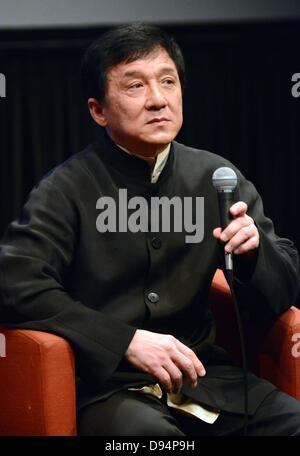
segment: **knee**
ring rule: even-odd
[[[176,424],[176,422],[171,422],[166,419],[158,419],[154,420],[138,420],[134,423],[126,423],[122,429],[120,435],[127,436],[131,435],[132,436],[183,436],[185,435],[179,428]]]
[[[292,436],[300,436],[300,412],[299,413],[292,415],[294,416],[290,419],[289,426],[288,424],[289,431],[287,434],[287,435]]]
[[[124,436],[183,436],[185,435],[176,424],[175,420],[166,416],[142,416],[138,414],[127,419],[123,415],[123,419],[119,416],[110,417],[109,421],[102,418],[82,414],[78,421],[78,431],[79,435],[91,436],[92,435],[109,436],[113,435]]]

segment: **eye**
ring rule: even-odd
[[[175,84],[175,81],[171,78],[167,78],[163,80],[162,83],[167,86],[170,86]]]
[[[129,86],[130,91],[132,88],[133,90],[138,89],[143,87],[143,84],[140,82],[136,82],[132,84]]]

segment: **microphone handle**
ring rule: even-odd
[[[229,192],[218,192],[219,210],[220,219],[222,230],[224,230],[229,224],[232,219],[232,217],[229,211],[230,208],[234,202],[234,195],[233,190]],[[232,277],[233,269],[232,254],[228,253],[224,251],[225,264],[225,268],[228,274],[230,274],[229,278]]]
[[[234,201],[234,192],[230,191],[231,192],[218,192],[219,209],[220,217],[220,221],[222,230],[223,230],[228,226],[232,219],[232,217],[229,211],[230,207],[233,205]]]

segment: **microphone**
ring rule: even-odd
[[[237,185],[237,175],[231,168],[227,167],[221,167],[216,169],[212,177],[212,183],[217,191],[219,204],[219,210],[221,226],[223,231],[227,227],[231,220],[231,218],[229,210],[234,202],[234,191]],[[233,271],[232,254],[224,251],[225,257],[225,267],[227,271]]]
[[[216,169],[212,177],[212,183],[216,190],[218,195],[220,219],[222,230],[225,229],[231,220],[231,215],[229,211],[230,208],[234,202],[234,191],[237,185],[237,175],[230,167],[221,167]],[[234,288],[233,277],[233,270],[232,255],[224,250],[225,258],[226,278],[231,292],[235,310],[238,328],[240,337],[243,368],[244,390],[244,435],[247,435],[248,421],[248,389],[247,366],[247,360],[242,322]]]

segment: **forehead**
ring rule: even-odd
[[[177,68],[174,62],[169,55],[163,48],[159,48],[147,55],[132,62],[123,62],[111,68],[108,72],[107,77],[109,81],[116,80],[121,80],[125,79],[139,75],[145,76],[162,73],[166,73],[170,72],[178,76]]]

